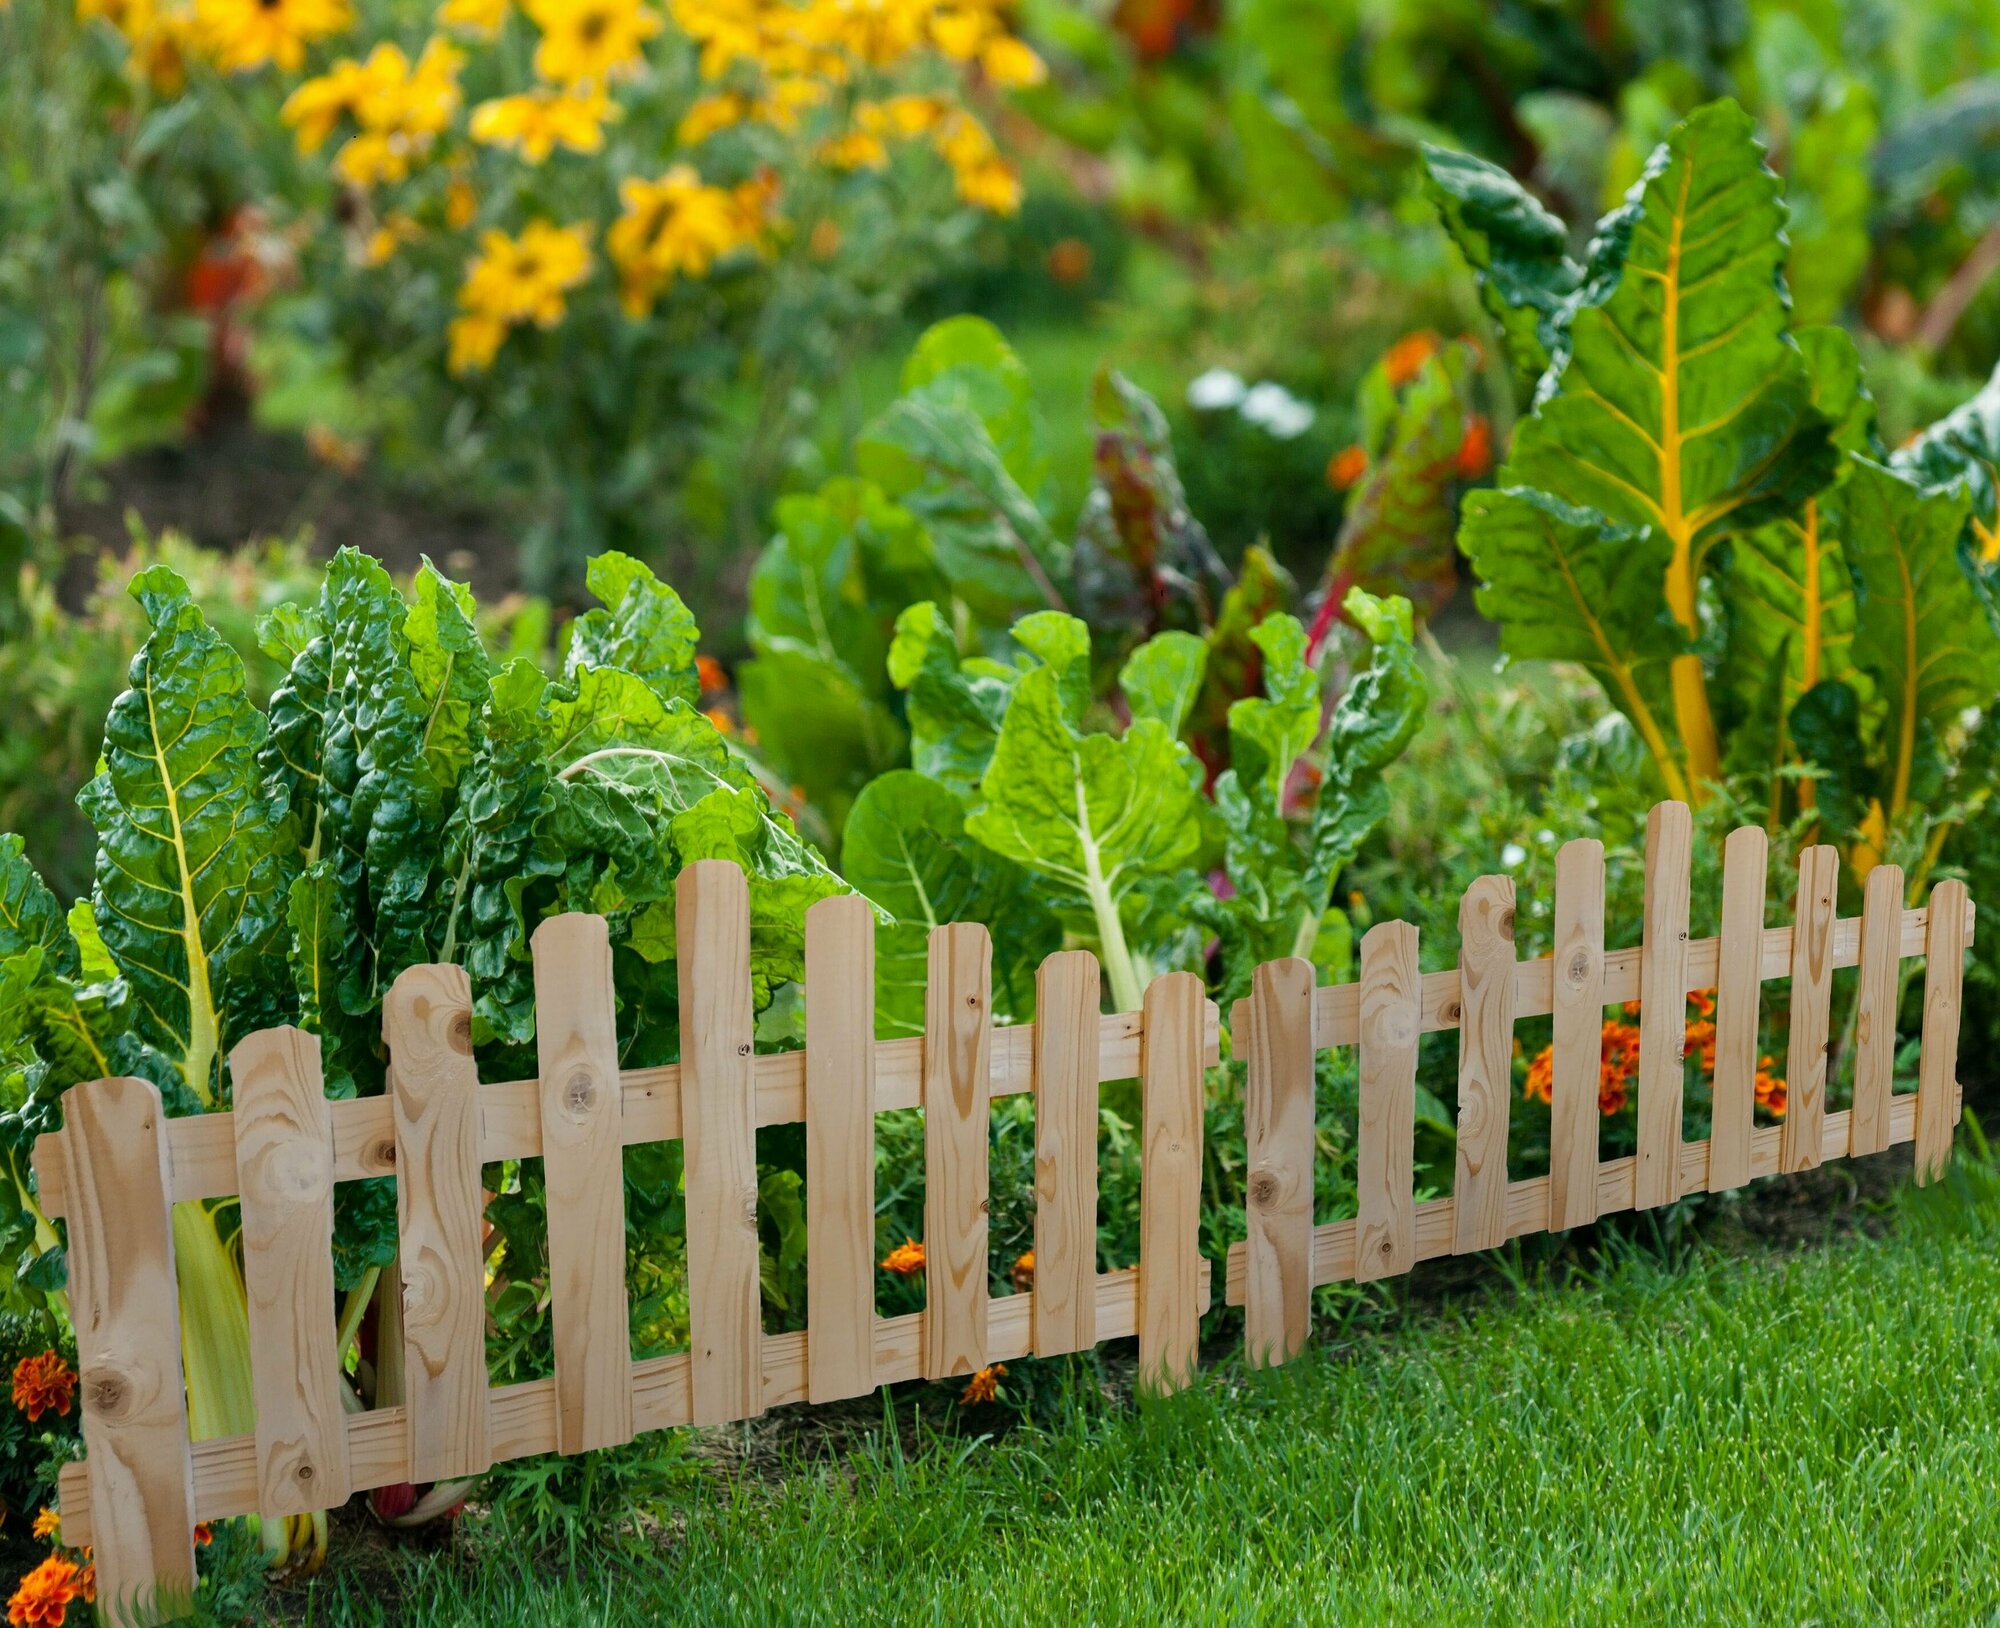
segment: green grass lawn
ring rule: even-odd
[[[345,1623],[970,1622],[1986,1622],[2000,1620],[2000,1541],[1992,1510],[2000,1469],[2000,1173],[1976,1164],[1927,1194],[1902,1193],[1880,1237],[1851,1234],[1802,1254],[1623,1260],[1589,1283],[1489,1295],[1468,1314],[1396,1313],[1274,1375],[1218,1370],[1190,1395],[1134,1409],[1076,1408],[1060,1423],[994,1440],[926,1435],[921,1449],[900,1447],[881,1429],[838,1459],[693,1482],[643,1552],[598,1545],[530,1565],[503,1544],[474,1542],[474,1556],[398,1562],[391,1577],[334,1574],[315,1587],[309,1621]]]

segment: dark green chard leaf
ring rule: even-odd
[[[453,788],[471,761],[478,742],[478,724],[492,670],[474,622],[476,608],[469,588],[446,579],[425,559],[414,582],[414,599],[405,626],[411,669],[426,710],[422,745],[425,762],[434,781],[442,788]]]
[[[0,833],[0,961],[7,961],[29,949],[39,950],[49,973],[74,978],[81,974],[81,956],[67,926],[64,910],[25,856],[24,838],[12,833]]]
[[[593,557],[586,568],[586,584],[602,605],[575,618],[566,658],[565,676],[573,680],[583,666],[621,668],[636,675],[656,691],[663,701],[682,700],[692,706],[700,697],[696,658],[699,630],[691,613],[672,588],[662,583],[643,562],[614,550]]]
[[[153,630],[130,667],[130,688],[116,699],[106,723],[102,771],[79,798],[100,833],[93,909],[106,948],[130,985],[135,1037],[163,1060],[172,1086],[205,1108],[222,1099],[223,1059],[236,1038],[273,1014],[266,980],[282,972],[282,894],[296,861],[286,849],[283,801],[264,788],[258,760],[268,732],[264,717],[245,696],[242,660],[207,624],[178,575],[158,565],[137,575],[131,586]]]
[[[323,791],[323,765],[332,644],[324,625],[323,604],[307,609],[288,604],[271,612],[259,626],[260,645],[271,657],[289,660],[286,678],[272,693],[269,711],[269,736],[259,758],[266,786],[281,798],[304,856],[315,859],[320,851]]]
[[[1043,958],[1061,946],[1061,929],[1026,872],[965,834],[966,800],[953,790],[915,771],[898,770],[876,778],[854,803],[843,847],[843,866],[848,882],[896,919],[877,932],[877,1030],[883,1036],[923,1032],[928,935],[934,928],[958,921],[980,921],[992,928],[995,957],[993,994],[996,1014],[1018,1022],[1033,1017],[1035,971]]]

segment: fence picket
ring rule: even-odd
[[[1781,1129],[1780,1166],[1785,1173],[1816,1167],[1822,1162],[1832,988],[1831,984],[1839,861],[1836,848],[1823,844],[1807,848],[1799,857],[1799,883],[1795,909],[1786,1082],[1787,1108]]]
[[[343,1406],[332,1256],[334,1183],[331,1111],[324,1093],[320,1039],[295,1027],[279,1027],[247,1035],[229,1055],[240,1183],[241,1231],[256,1424],[260,1511],[265,1520],[338,1507],[348,1499],[352,1486]]]
[[[686,866],[677,880],[676,931],[682,1041],[681,1091],[685,1165],[692,1415],[696,1424],[718,1424],[762,1413],[761,1317],[753,1079],[753,1005],[750,985],[748,899],[745,873],[727,860],[703,860]]]
[[[1202,1260],[1199,1253],[1202,1152],[1203,1048],[1206,1008],[1202,982],[1194,973],[1163,974],[1149,986],[1144,1001],[1138,1310],[1140,1385],[1159,1394],[1177,1389],[1191,1381],[1197,1364]]]
[[[67,1267],[82,1400],[82,1417],[100,1612],[134,1625],[166,1621],[195,1584],[193,1482],[176,1292],[166,1117],[158,1089],[140,1078],[112,1078],[74,1086],[63,1097],[62,1161],[71,1202]]]
[[[1707,1186],[1712,1191],[1732,1190],[1749,1182],[1761,1004],[1761,961],[1768,861],[1768,836],[1762,827],[1748,826],[1733,830],[1725,840],[1719,936],[1715,1061],[1712,1086],[1712,1125]]]
[[[923,1373],[928,1379],[971,1373],[986,1365],[988,1325],[988,1149],[991,1085],[991,938],[984,925],[960,923],[934,929],[929,938],[924,1059],[926,1306],[923,1321]]]
[[[1949,1160],[1952,1138],[1961,1113],[1960,1090],[1956,1074],[1965,951],[1969,941],[1967,891],[1963,882],[1949,879],[1934,886],[1929,902],[1922,1040],[1916,1127],[1915,1172],[1920,1185],[1940,1178]]]
[[[1588,1225],[1597,1220],[1597,1180],[1603,1016],[1605,866],[1602,842],[1580,838],[1564,844],[1557,856],[1554,914],[1553,1009],[1550,1152],[1550,1227],[1559,1230]]]
[[[1033,1049],[1036,1203],[1034,1230],[1033,1333],[1035,1355],[1049,1357],[1094,1345],[1098,1168],[1095,1034],[1100,1000],[1100,969],[1094,954],[1081,950],[1057,952],[1044,959],[1038,970]]]
[[[1313,963],[1298,957],[1259,964],[1253,975],[1246,1052],[1245,1118],[1248,1170],[1246,1213],[1247,1290],[1245,1328],[1246,1353],[1252,1365],[1283,1364],[1301,1352],[1311,1325],[1315,1045]]]
[[[1360,954],[1360,1033],[1358,1049],[1357,1224],[1356,1281],[1366,1281],[1410,1271],[1415,1259],[1413,1173],[1415,1094],[1421,1012],[1418,929],[1406,922],[1386,921],[1373,925],[1363,937]]]
[[[1895,1052],[1899,965],[1897,935],[1904,885],[1903,869],[1893,864],[1878,864],[1869,872],[1864,891],[1854,1037],[1854,1076],[1849,1152],[1852,1157],[1878,1152],[1889,1146]]]
[[[1505,1239],[1507,1151],[1512,1080],[1515,962],[1513,935],[1515,900],[1512,878],[1483,875],[1466,890],[1460,907],[1460,1037],[1454,1251],[1464,1253],[1495,1247]]]
[[[388,1081],[395,1117],[399,1250],[402,1283],[405,1405],[412,1481],[441,1481],[482,1474],[492,1463],[489,1449],[478,1083],[472,1052],[470,987],[463,967],[419,964],[399,974],[383,1005],[384,1038],[389,1050]]]
[[[867,900],[851,894],[819,900],[807,911],[805,947],[806,1066],[807,1340],[809,1398],[816,1403],[860,1395],[874,1388],[874,1117],[876,1110],[874,1018],[875,920]]]
[[[558,1451],[568,1454],[630,1442],[634,1432],[630,1382],[631,1344],[626,1281],[622,1114],[611,951],[604,917],[572,912],[543,920],[531,939],[536,1008]]]
[[[1692,818],[1686,804],[1671,800],[1654,805],[1648,817],[1641,969],[1640,1057],[1638,1074],[1636,1208],[1668,1204],[1680,1197],[1679,1162],[1682,1122],[1686,998],[1686,969],[1691,893]]]

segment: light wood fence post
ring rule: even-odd
[[[1245,1347],[1251,1365],[1280,1365],[1299,1355],[1309,1334],[1313,1280],[1315,1021],[1315,970],[1309,959],[1289,958],[1261,964],[1253,974],[1246,1033],[1239,1041],[1248,1057],[1244,1107],[1247,1145]]]
[[[1712,1084],[1712,1123],[1707,1186],[1715,1192],[1746,1186],[1751,1176],[1755,1077],[1758,1069],[1764,915],[1768,881],[1768,835],[1761,827],[1747,826],[1733,830],[1725,840],[1718,950],[1715,1065]]]
[[[1687,804],[1666,800],[1651,808],[1647,828],[1640,985],[1640,1053],[1637,1085],[1636,1209],[1667,1205],[1680,1197],[1679,1166],[1682,1126],[1691,873],[1692,823]]]
[[[1589,1225],[1597,1219],[1597,1181],[1602,1080],[1605,868],[1602,842],[1581,838],[1564,844],[1557,856],[1552,977],[1552,1071],[1550,1085],[1550,1226],[1559,1230]]]
[[[1506,1238],[1507,1157],[1511,1100],[1516,960],[1514,942],[1515,893],[1511,877],[1483,875],[1467,889],[1460,908],[1460,1040],[1453,1252],[1467,1253],[1499,1246]]]
[[[973,1373],[987,1364],[988,1322],[989,1140],[991,1084],[991,938],[984,925],[960,923],[937,928],[929,935],[922,1091],[925,1120],[925,1306],[922,1325],[922,1374],[928,1379]]]
[[[1808,848],[1799,857],[1799,883],[1795,909],[1786,1082],[1787,1108],[1781,1131],[1780,1168],[1783,1173],[1815,1168],[1822,1163],[1831,1012],[1833,958],[1839,861],[1836,848],[1823,844]]]
[[[1034,1354],[1048,1357],[1095,1345],[1098,1166],[1098,1048],[1100,973],[1095,955],[1081,950],[1052,953],[1039,967],[1031,1060],[1035,1118],[1035,1210],[1032,1333]]]
[[[1180,971],[1157,977],[1145,992],[1142,1044],[1142,1112],[1138,1286],[1139,1374],[1141,1386],[1157,1394],[1176,1390],[1191,1382],[1197,1366],[1200,1308],[1200,1189],[1202,1166],[1205,998],[1199,977]]]
[[[1926,967],[1916,1131],[1915,1172],[1919,1185],[1939,1180],[1948,1164],[1953,1134],[1961,1114],[1960,1093],[1956,1074],[1963,980],[1963,962],[1968,940],[1968,897],[1964,883],[1954,879],[1936,884],[1930,897],[1926,930]]]
[[[1371,926],[1361,943],[1359,991],[1356,1282],[1365,1282],[1409,1271],[1415,1263],[1413,1178],[1415,1093],[1421,1023],[1421,989],[1418,930],[1408,922],[1386,921]]]

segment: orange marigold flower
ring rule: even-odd
[[[1628,1102],[1631,1082],[1637,1070],[1639,1033],[1634,1026],[1607,1019],[1601,1028],[1599,1104],[1601,1114],[1607,1117],[1621,1111]],[[1531,1061],[1524,1084],[1524,1097],[1551,1104],[1553,1088],[1553,1046],[1547,1046]]]
[[[697,655],[696,662],[699,685],[703,695],[727,690],[729,680],[726,672],[719,661],[709,655]]]
[[[1020,1292],[1027,1292],[1033,1288],[1035,1264],[1034,1252],[1030,1250],[1024,1252],[1017,1257],[1010,1272],[1010,1280],[1014,1288]]]
[[[1468,419],[1461,441],[1454,458],[1455,473],[1462,479],[1471,480],[1482,478],[1492,467],[1492,433],[1490,421],[1485,414],[1474,413]]]
[[[57,1511],[46,1506],[39,1510],[32,1527],[32,1535],[36,1540],[59,1539],[60,1519]]]
[[[1409,382],[1438,350],[1441,342],[1438,334],[1431,330],[1419,330],[1404,336],[1393,344],[1384,355],[1383,364],[1388,381],[1393,386],[1399,387]]]
[[[1552,1102],[1553,1062],[1553,1045],[1545,1047],[1530,1063],[1524,1084],[1524,1098],[1539,1100],[1546,1104]]]
[[[1008,1371],[1003,1363],[982,1368],[972,1375],[961,1399],[961,1405],[967,1406],[994,1401],[997,1395],[999,1381]]]
[[[1782,1118],[1786,1112],[1787,1100],[1786,1081],[1772,1072],[1773,1059],[1768,1056],[1760,1058],[1758,1070],[1754,1078],[1753,1087],[1756,1103],[1774,1117]]]
[[[1716,988],[1709,988],[1690,991],[1687,997],[1688,1003],[1701,1017],[1708,1018],[1714,1015],[1716,1008]]]
[[[78,1590],[85,1603],[94,1605],[96,1600],[97,1584],[94,1560],[88,1560],[80,1570],[77,1581]]]
[[[1351,444],[1332,455],[1326,467],[1325,477],[1328,485],[1336,490],[1348,490],[1362,479],[1368,468],[1368,456],[1365,449],[1358,444]]]
[[[925,1246],[921,1241],[906,1239],[904,1243],[895,1247],[880,1263],[882,1269],[900,1275],[911,1276],[923,1271],[926,1263]]]
[[[1687,1022],[1685,1029],[1685,1049],[1697,1054],[1704,1072],[1712,1074],[1715,1068],[1716,1048],[1716,1024],[1707,1019],[1692,1019]]]
[[[30,1422],[38,1421],[44,1412],[51,1410],[62,1416],[69,1414],[78,1378],[56,1351],[50,1350],[32,1357],[23,1358],[15,1367],[12,1377],[12,1399],[15,1406],[24,1412]]]
[[[711,708],[704,711],[703,716],[723,736],[734,736],[737,732],[735,721],[726,710],[719,708]]]
[[[8,1621],[12,1628],[61,1628],[69,1605],[81,1596],[78,1569],[75,1564],[59,1555],[52,1555],[22,1577],[8,1604]]]
[[[195,1546],[209,1546],[213,1540],[213,1531],[209,1522],[198,1522],[194,1528],[192,1536],[192,1540]]]

